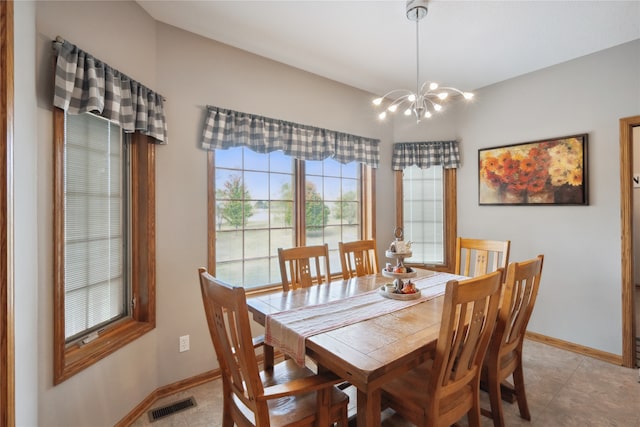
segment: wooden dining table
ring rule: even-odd
[[[357,388],[357,426],[379,427],[381,420],[381,386],[387,382],[431,357],[439,334],[443,302],[442,295],[396,311],[313,335],[305,339],[305,353],[322,369],[330,370]],[[343,280],[337,280],[330,283],[292,291],[264,294],[246,298],[248,307],[255,321],[264,326],[269,315],[331,302],[375,290],[392,280],[379,274]],[[451,279],[452,275],[445,273],[436,273],[425,270],[418,270],[418,276],[412,280],[419,284],[421,278],[436,275],[431,281],[439,277],[443,283]]]

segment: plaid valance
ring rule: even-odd
[[[167,130],[162,96],[92,56],[67,41],[59,38],[52,43],[57,53],[55,76],[55,89],[53,105],[64,110],[69,114],[79,114],[87,112],[93,112],[118,124],[128,133],[138,131],[153,138],[160,143],[167,143]]]
[[[437,141],[433,142],[414,142],[396,143],[393,150],[392,165],[392,170],[401,170],[412,165],[416,165],[420,168],[425,169],[432,166],[441,165],[446,169],[459,167],[460,163],[459,146],[458,141]]]
[[[305,160],[321,160],[332,157],[337,161],[344,164],[354,161],[366,164],[377,169],[379,161],[379,140],[361,137],[345,133],[293,123],[275,119],[209,106],[203,129],[202,146],[206,150],[225,149],[243,146],[260,153],[267,153],[281,149],[286,155]]]

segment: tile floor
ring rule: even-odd
[[[617,366],[588,357],[528,340],[525,343],[524,357],[526,389],[532,420],[528,422],[520,418],[517,405],[504,403],[506,426],[567,427],[601,427],[605,426],[640,427],[640,392],[639,371]],[[221,381],[217,380],[170,396],[156,402],[154,408],[191,396],[195,398],[197,406],[150,423],[146,414],[133,423],[133,427],[215,427],[221,425]],[[388,409],[383,414],[382,427],[403,427],[411,425]],[[482,426],[492,426],[492,420],[482,416]],[[482,392],[482,406],[488,408],[488,396]],[[460,427],[468,426],[464,418],[459,424]]]

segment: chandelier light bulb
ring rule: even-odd
[[[428,13],[427,9],[429,0],[408,0],[406,4],[406,17],[416,23],[416,85],[415,90],[399,89],[391,90],[383,96],[373,100],[374,105],[379,106],[385,101],[386,110],[379,114],[380,119],[386,118],[386,111],[393,113],[399,108],[408,116],[414,115],[418,124],[422,118],[430,118],[434,112],[440,112],[443,108],[443,103],[462,98],[466,100],[472,99],[474,95],[469,92],[464,92],[452,87],[441,87],[434,82],[420,84],[420,48],[419,23]]]

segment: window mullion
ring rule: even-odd
[[[295,215],[294,230],[296,246],[306,246],[306,194],[305,161],[297,159],[295,161],[295,196],[294,203]]]

